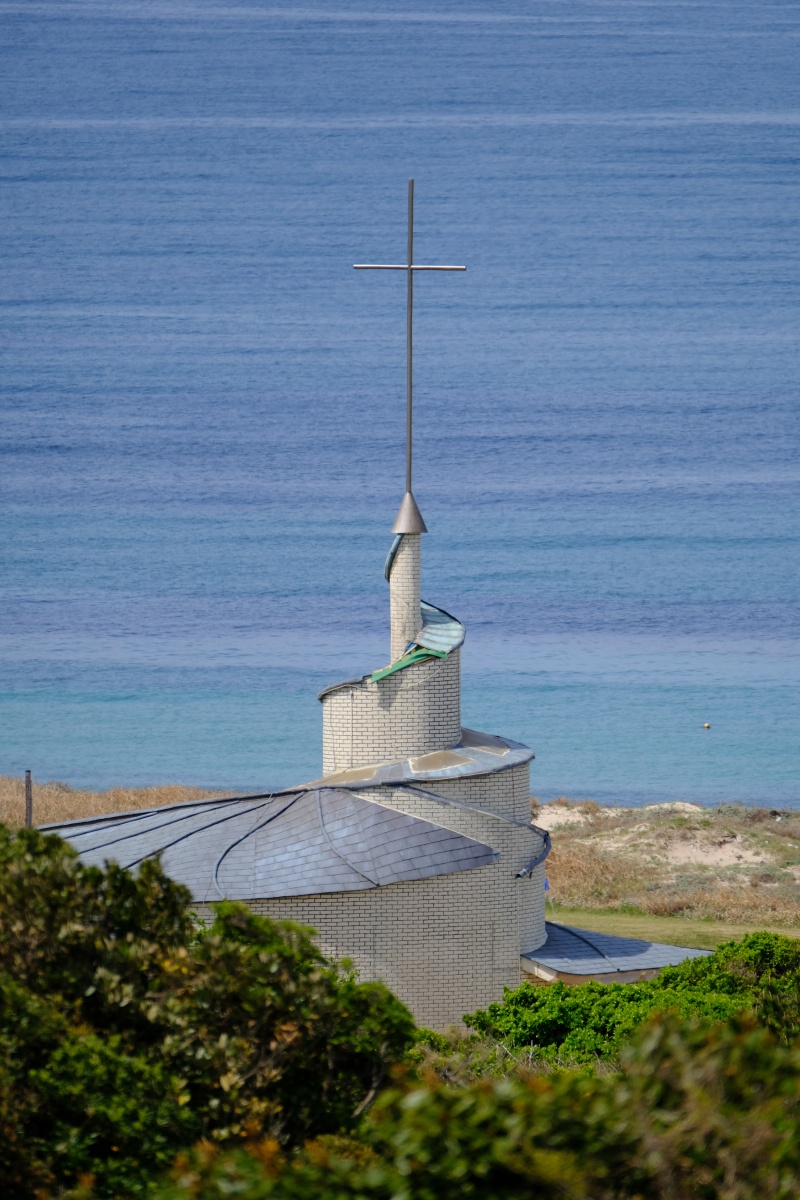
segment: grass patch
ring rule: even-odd
[[[630,937],[672,945],[714,950],[722,941],[741,940],[746,933],[764,930],[764,926],[755,920],[742,924],[709,920],[686,919],[679,917],[662,917],[618,911],[598,911],[590,908],[570,907],[557,904],[553,906],[547,904],[547,919],[597,932]],[[800,924],[796,927],[777,926],[769,927],[767,931],[800,938]]]

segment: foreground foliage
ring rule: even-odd
[[[685,1019],[728,1020],[744,1010],[765,1010],[767,994],[772,1007],[786,1005],[800,975],[800,941],[779,935],[760,933],[721,946],[713,955],[686,961],[678,966],[666,968],[653,980],[625,985],[589,982],[572,987],[558,982],[546,988],[526,983],[507,993],[503,1000],[465,1018],[468,1025],[480,1034],[492,1036],[512,1048],[530,1047],[538,1058],[548,1061],[568,1060],[587,1063],[617,1054],[638,1027],[657,1013],[671,1012]]]
[[[800,1051],[782,1046],[770,1032],[747,1020],[736,1020],[726,1025],[682,1024],[672,1017],[652,1023],[623,1054],[621,1072],[602,1076],[566,1072],[453,1087],[433,1078],[384,1091],[361,1132],[361,1141],[324,1138],[309,1143],[301,1153],[285,1159],[274,1141],[228,1156],[206,1147],[183,1159],[156,1194],[158,1200],[313,1200],[460,1200],[464,1197],[537,1197],[543,1200],[758,1200],[793,1200],[800,1192]]]
[[[189,910],[189,892],[166,878],[157,862],[144,861],[137,876],[111,864],[106,870],[85,866],[63,840],[28,830],[13,836],[0,830],[0,1190],[21,1199],[59,1191],[83,1176],[93,1176],[98,1197],[144,1195],[148,1180],[180,1150],[203,1137],[218,1145],[268,1133],[287,1146],[320,1134],[350,1128],[383,1079],[388,1064],[401,1058],[413,1035],[413,1022],[404,1007],[380,984],[363,984],[323,959],[306,930],[258,917],[239,904],[220,904],[213,925],[199,938]]]
[[[792,1200],[800,1191],[800,942],[761,933],[665,972],[649,985],[519,988],[469,1020],[483,1033],[462,1040],[414,1031],[409,1013],[381,985],[362,985],[320,956],[306,930],[257,917],[238,904],[219,904],[214,924],[198,936],[184,890],[166,878],[157,863],[143,863],[137,877],[119,868],[86,868],[62,840],[27,831],[13,838],[0,830],[0,1191],[16,1200],[439,1200],[533,1196],[550,1200]],[[518,1070],[519,1060],[537,1066],[537,1073]]]

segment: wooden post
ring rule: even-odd
[[[25,826],[28,828],[32,827],[33,822],[32,820],[33,812],[32,789],[31,774],[30,770],[26,770],[25,775]]]

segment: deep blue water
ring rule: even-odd
[[[468,263],[467,275],[418,276],[416,295],[416,493],[427,522],[423,595],[465,619],[464,723],[517,737],[536,748],[534,790],[640,803],[661,798],[800,804],[799,582],[800,10],[796,3],[450,0],[365,6],[129,0],[0,3],[0,498],[0,771],[97,786],[178,780],[238,789],[295,783],[320,771],[318,687],[387,661],[389,605],[381,570],[403,484],[405,284],[400,274],[353,272],[352,262],[403,260],[406,179],[416,177],[418,260]]]

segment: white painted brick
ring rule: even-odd
[[[288,919],[314,928],[323,952],[338,959],[350,959],[363,979],[381,979],[408,1005],[420,1023],[440,1030],[461,1022],[462,1015],[502,998],[504,988],[520,984],[520,954],[540,947],[545,939],[544,863],[535,868],[530,877],[517,877],[542,847],[541,836],[530,828],[530,779],[527,763],[493,773],[420,783],[420,787],[473,807],[457,807],[402,787],[364,792],[366,797],[493,847],[501,855],[493,865],[440,877],[396,883],[374,890],[254,901],[251,908],[276,919]],[[410,667],[378,683],[362,681],[335,689],[322,698],[324,775],[356,767],[391,762],[457,746],[461,740],[459,650],[446,657]],[[397,553],[390,580],[392,662],[404,652],[420,629],[420,536],[406,535]]]
[[[351,959],[363,979],[381,979],[407,1004],[419,1023],[438,1029],[460,1024],[463,1015],[502,998],[504,988],[521,983],[519,956],[544,942],[544,864],[540,864],[529,878],[519,879],[515,874],[529,863],[541,843],[534,831],[496,819],[488,802],[485,814],[439,803],[403,787],[381,791],[381,802],[446,828],[457,830],[500,851],[500,860],[489,866],[452,875],[392,885],[362,892],[255,901],[252,909],[276,919],[288,919],[315,928],[322,951],[333,957]],[[449,781],[448,795],[473,803],[479,799],[480,785],[488,785],[494,801],[503,793],[503,808],[521,791],[526,793],[527,767],[523,766],[480,779]],[[464,782],[477,794],[467,798]],[[375,800],[374,791],[363,794]]]
[[[433,659],[407,668],[376,683],[364,681],[338,688],[326,694],[322,701],[323,747],[323,774],[417,755],[456,746],[461,739],[460,694],[460,651],[456,650],[445,659]]]
[[[420,546],[421,536],[417,534],[405,534],[402,539],[393,562],[389,581],[390,595],[390,621],[391,633],[390,644],[391,662],[397,661],[419,632],[422,625],[420,595]]]

